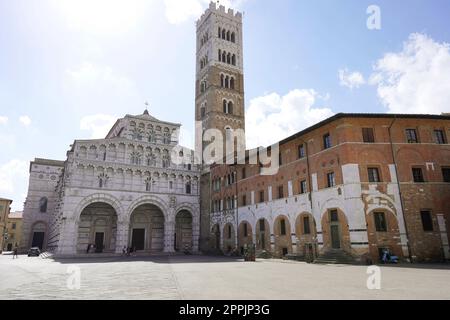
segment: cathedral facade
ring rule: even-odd
[[[125,249],[130,248],[134,251],[145,253],[187,251],[196,253],[198,249],[200,216],[199,207],[199,167],[193,163],[193,151],[178,146],[178,134],[180,125],[161,121],[154,118],[146,111],[140,116],[127,115],[116,122],[104,140],[76,140],[67,154],[67,160],[63,162],[44,159],[35,159],[30,165],[30,175],[29,188],[24,210],[24,236],[22,244],[24,248],[37,247],[59,254],[68,255],[91,252],[102,253],[121,253]]]

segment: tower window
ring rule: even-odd
[[[231,55],[229,52],[227,55],[227,63],[230,64],[231,64]]]
[[[230,114],[233,114],[233,102],[229,101],[228,104],[228,112],[226,113]]]
[[[231,77],[230,82],[230,88],[234,90],[235,88],[235,84],[234,77]]]
[[[225,79],[225,88],[229,88],[229,76],[226,76]]]
[[[191,194],[191,184],[188,182],[186,185],[186,194]]]
[[[227,41],[230,41],[231,39],[230,31],[227,31],[226,38]]]
[[[231,62],[234,67],[236,64],[236,56],[234,53],[232,56],[232,62]]]
[[[235,32],[231,33],[231,42],[235,43],[235,33],[233,33]]]
[[[218,36],[220,39],[221,35],[221,27],[218,27]]]
[[[222,33],[222,39],[226,39],[226,32],[223,28]]]

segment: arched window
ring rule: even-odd
[[[225,79],[225,88],[229,88],[229,76],[226,76]]]
[[[227,63],[230,64],[231,62],[231,55],[229,52],[227,55]]]
[[[230,31],[227,31],[226,38],[227,41],[230,41],[231,40]]]
[[[224,87],[225,85],[224,79],[224,75],[222,73],[221,76],[221,87]]]
[[[145,182],[145,187],[147,192],[151,191],[151,186],[152,182],[151,178],[147,178]]]
[[[230,82],[230,88],[233,89],[235,88],[234,77],[231,77]]]
[[[236,63],[236,56],[234,53],[232,56],[232,65],[234,65],[235,67]]]
[[[225,100],[223,100],[223,113],[227,113],[227,101]]]
[[[227,113],[229,114],[233,114],[233,103],[234,102],[230,101],[228,103],[228,111]]]
[[[231,37],[231,42],[235,43],[235,34],[236,33],[232,32]]]
[[[223,28],[222,33],[222,39],[226,39],[226,32]]]
[[[220,62],[226,63],[226,52],[224,52],[226,51],[222,52],[222,61]]]
[[[191,194],[191,183],[189,182],[187,183],[186,184],[186,194]]]
[[[218,27],[218,36],[220,39],[221,35],[221,27]]]
[[[41,213],[45,213],[47,212],[47,208],[48,200],[46,197],[42,197],[41,199],[40,197],[39,204],[39,209]]]
[[[218,58],[219,62],[221,62],[222,54],[220,48],[218,51]]]

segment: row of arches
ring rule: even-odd
[[[223,29],[225,28],[218,27],[218,38],[235,43],[236,41],[236,36],[235,32],[233,32],[229,30]]]
[[[218,51],[218,58],[219,62],[221,62],[233,65],[234,66],[236,66],[236,55],[229,52],[223,51],[220,48]]]
[[[150,253],[161,252],[167,248],[171,251],[194,250],[193,225],[194,221],[192,212],[185,209],[180,210],[176,213],[174,227],[169,230],[163,209],[156,205],[151,203],[146,203],[138,206],[131,212],[128,223],[127,221],[123,227],[128,228],[128,238],[124,247],[129,248],[134,252],[145,252]],[[76,247],[76,253],[83,253],[94,252],[99,253],[112,253],[122,251],[117,240],[118,236],[118,213],[110,204],[102,202],[96,202],[88,205],[81,212],[78,224]]]
[[[339,209],[330,209],[321,217],[321,232],[318,233],[316,221],[312,214],[306,212],[298,215],[293,225],[288,216],[282,215],[277,216],[272,223],[266,218],[259,219],[252,224],[248,220],[240,221],[236,235],[234,223],[227,223],[222,226],[218,224],[213,225],[211,229],[210,244],[213,248],[229,252],[236,250],[242,254],[245,247],[254,244],[257,251],[267,251],[278,257],[293,253],[305,256],[310,255],[315,256],[319,255],[319,246],[321,254],[330,250],[342,250],[351,254],[355,252],[350,237],[350,232],[360,232],[362,230],[350,231],[348,220],[344,212]],[[381,249],[388,248],[394,255],[403,256],[401,245],[398,240],[400,236],[397,218],[393,212],[384,210],[373,210],[366,215],[367,229],[362,231],[367,233],[368,245],[367,253],[373,261],[378,261]],[[383,215],[385,229],[379,230],[379,215]]]

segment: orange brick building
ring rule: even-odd
[[[355,259],[363,261],[379,261],[381,250],[386,249],[404,259],[409,258],[415,261],[440,261],[450,258],[448,229],[450,225],[450,146],[447,139],[450,135],[450,115],[345,114],[340,113],[279,142],[279,171],[274,175],[260,175],[260,164],[216,165],[211,167],[209,177],[211,203],[206,213],[210,225],[209,246],[223,251],[242,250],[246,244],[255,244],[258,251],[266,250],[279,257],[287,254],[319,257],[332,251],[340,251]]]

